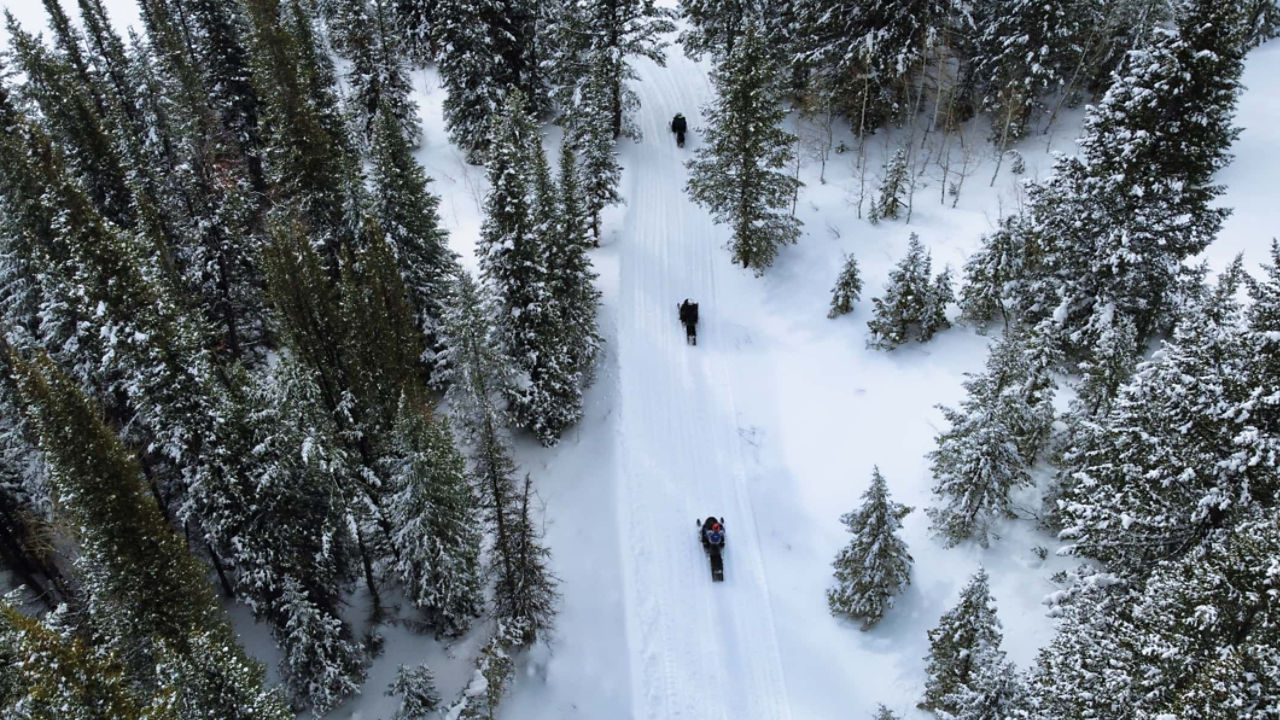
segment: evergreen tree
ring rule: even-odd
[[[425,622],[440,635],[454,636],[464,633],[483,607],[483,597],[480,573],[480,540],[478,510],[463,458],[454,447],[452,437],[443,421],[433,421],[424,409],[404,396],[392,440],[388,472],[388,514],[395,529],[389,541],[397,548],[393,570],[403,585],[409,601],[422,612]]]
[[[945,267],[934,279],[925,296],[925,301],[920,318],[917,324],[920,342],[927,342],[938,332],[950,328],[951,324],[946,315],[946,307],[955,302],[955,298],[952,285],[952,276],[950,267]]]
[[[446,232],[441,227],[438,213],[439,199],[426,188],[430,181],[414,158],[391,113],[379,113],[371,158],[371,178],[374,190],[371,210],[395,258],[417,325],[426,337],[428,359],[439,351],[440,324],[451,279],[457,268],[456,255],[448,248]]]
[[[440,705],[441,699],[435,687],[433,675],[428,666],[424,664],[410,667],[402,665],[397,669],[396,678],[386,694],[401,696],[401,702],[392,720],[428,720]]]
[[[930,650],[927,659],[925,695],[920,707],[956,717],[961,708],[957,700],[966,691],[975,689],[977,680],[988,678],[1004,669],[1004,654],[999,648],[1002,636],[995,606],[989,590],[989,579],[985,569],[980,568],[962,590],[959,602],[942,616],[937,627],[928,631]],[[966,720],[983,716],[965,715]]]
[[[877,706],[876,714],[873,716],[873,720],[899,720],[898,716],[882,704]]]
[[[0,654],[7,662],[0,692],[0,710],[15,720],[32,720],[57,717],[69,720],[105,720],[110,717],[125,720],[178,720],[169,697],[154,697],[150,704],[131,685],[131,679],[123,662],[118,656],[96,647],[70,632],[60,616],[43,621],[24,616],[5,599],[0,605]]]
[[[910,237],[908,252],[891,273],[884,297],[873,299],[874,317],[868,324],[871,336],[867,344],[874,348],[889,350],[910,340],[914,332],[920,341],[927,341],[935,332],[950,326],[944,315],[945,305],[953,301],[949,269],[944,269],[930,285],[931,258],[914,233]]]
[[[393,20],[387,0],[356,0],[340,4],[333,22],[336,49],[351,61],[346,77],[351,89],[347,104],[355,134],[366,144],[373,141],[379,116],[384,114],[394,118],[394,125],[409,146],[417,147],[421,134],[418,123],[418,108],[410,96],[411,88],[399,36],[391,25]]]
[[[490,121],[502,112],[509,94],[519,90],[536,113],[544,106],[539,70],[536,64],[534,34],[536,14],[533,4],[524,0],[440,0],[435,7],[436,22],[434,34],[439,50],[438,65],[442,82],[447,94],[443,107],[446,126],[453,142],[468,151],[468,161],[477,162],[486,156],[490,139],[497,137]]]
[[[1280,435],[1280,415],[1274,399],[1257,390],[1277,383],[1277,363],[1269,362],[1275,346],[1271,331],[1250,329],[1235,297],[1241,281],[1238,263],[1221,276],[1217,288],[1184,313],[1176,333],[1157,356],[1139,365],[1132,378],[1120,389],[1108,412],[1094,420],[1080,420],[1073,448],[1064,454],[1060,505],[1063,518],[1063,538],[1071,541],[1070,549],[1123,570],[1142,571],[1155,561],[1181,555],[1220,528],[1228,527],[1257,503],[1268,504],[1277,490],[1276,456],[1272,448]]]
[[[993,233],[983,238],[981,248],[966,261],[964,268],[964,284],[960,291],[959,303],[964,320],[980,328],[988,325],[998,316],[1007,328],[1009,319],[1005,303],[1006,284],[1017,276],[1020,256],[1015,241],[1017,234],[1015,227],[1017,216],[1011,216],[1002,220],[998,229]]]
[[[499,705],[513,677],[515,666],[506,649],[507,644],[504,629],[501,625],[496,634],[482,648],[476,661],[473,676],[459,698],[448,710],[447,716],[463,720],[493,720],[496,716]]]
[[[581,152],[580,180],[584,204],[595,243],[598,246],[601,230],[601,214],[605,208],[621,201],[618,189],[622,168],[618,161],[614,137],[611,131],[606,109],[610,95],[609,77],[602,62],[592,62],[581,97],[581,120],[573,129],[573,141]]]
[[[841,515],[841,521],[853,536],[849,545],[840,551],[834,563],[837,586],[827,591],[828,604],[832,612],[846,615],[862,622],[862,629],[866,630],[875,625],[893,604],[894,597],[910,583],[911,558],[904,543],[897,535],[902,520],[913,508],[889,501],[887,486],[877,467],[873,471],[871,485],[863,495],[863,506],[857,511]]]
[[[884,166],[880,186],[869,217],[874,221],[880,219],[898,219],[907,206],[910,180],[906,150],[899,148]]]
[[[731,258],[760,274],[772,264],[781,245],[794,243],[800,235],[800,221],[784,212],[786,204],[798,190],[799,181],[782,170],[791,160],[795,138],[777,126],[785,116],[776,66],[770,56],[758,21],[747,24],[741,41],[717,68],[714,77],[719,97],[705,111],[710,124],[706,146],[698,150],[696,159],[689,162],[691,173],[687,188],[693,198],[708,208],[717,222],[732,225]]]
[[[629,61],[633,58],[648,59],[660,66],[665,66],[666,34],[674,30],[673,11],[660,6],[653,0],[607,0],[603,2],[585,2],[581,0],[561,0],[543,3],[543,26],[539,34],[544,39],[538,54],[556,104],[569,115],[569,125],[579,131],[599,119],[612,141],[622,135],[640,136],[631,117],[640,105],[639,98],[627,83],[639,79]],[[598,87],[593,91],[590,86],[597,83]]]
[[[998,151],[1003,152],[1011,142],[1023,136],[1032,114],[1039,109],[1041,98],[1048,93],[1060,90],[1068,78],[1067,64],[1079,48],[1075,45],[1089,16],[1067,1],[1037,2],[1026,0],[983,0],[973,5],[975,35],[971,49],[971,72],[979,87],[981,108],[991,119],[992,133]]]
[[[761,8],[752,0],[680,0],[680,12],[688,22],[688,29],[680,35],[679,41],[688,55],[697,60],[704,54],[710,54],[715,61],[720,61],[730,56],[745,34],[750,23],[760,21]]]
[[[587,220],[575,151],[571,143],[561,145],[557,210],[558,218],[548,252],[548,265],[552,278],[552,292],[560,311],[560,327],[565,336],[564,347],[579,388],[589,383],[594,376],[594,369],[602,350],[603,339],[599,336],[597,318],[602,293],[593,284],[597,277],[588,254]]]
[[[834,319],[845,314],[852,312],[854,302],[859,299],[862,288],[862,283],[855,257],[849,254],[833,288],[831,305],[827,318]]]
[[[105,648],[156,661],[172,651],[200,672],[199,695],[187,698],[207,713],[243,719],[288,717],[284,707],[261,694],[261,675],[239,647],[206,582],[204,570],[188,552],[144,488],[139,467],[100,419],[81,391],[44,356],[30,363],[19,361],[13,363],[50,471],[49,478],[60,513],[77,541],[81,553],[75,564],[81,575],[87,618]],[[223,648],[225,662],[212,666],[200,663],[193,655],[205,651],[210,638]],[[205,704],[227,697],[259,697],[262,701],[237,707]],[[144,681],[156,682],[155,670]]]
[[[300,585],[290,578],[285,581],[278,602],[280,615],[288,619],[286,625],[279,631],[282,636],[278,641],[283,652],[279,667],[286,678],[293,701],[299,705],[308,706],[317,714],[323,714],[351,695],[359,692],[366,673],[361,654],[352,642],[343,621],[317,607]]]
[[[542,545],[532,517],[532,487],[527,475],[521,492],[514,480],[516,469],[503,428],[506,415],[501,404],[513,374],[499,348],[487,318],[486,305],[473,281],[464,274],[458,279],[454,302],[445,324],[449,350],[440,379],[448,384],[447,398],[470,451],[472,474],[479,486],[489,525],[495,529],[494,547],[496,584],[494,602],[507,645],[529,645],[550,627],[556,600],[555,581],[547,569],[548,550]]]
[[[1027,339],[1015,333],[1007,333],[990,353],[985,372],[964,382],[968,394],[959,411],[939,406],[952,427],[937,437],[938,448],[930,454],[933,475],[938,480],[933,492],[945,500],[947,505],[927,510],[935,529],[950,546],[969,538],[976,538],[984,548],[995,534],[993,525],[1000,516],[1011,516],[1008,494],[1014,487],[1031,484],[1025,468],[1033,462],[1045,443],[1052,418],[1052,382],[1048,375],[1054,355],[1043,350],[1038,338]]]
[[[1120,314],[1131,319],[1140,342],[1170,326],[1179,295],[1196,278],[1181,260],[1202,251],[1218,231],[1228,211],[1210,205],[1222,190],[1212,182],[1214,174],[1227,160],[1227,149],[1237,132],[1229,125],[1239,84],[1243,47],[1240,5],[1187,0],[1176,5],[1177,30],[1155,30],[1150,47],[1131,53],[1126,69],[1097,106],[1087,114],[1080,158],[1060,158],[1048,183],[1030,187],[1030,216],[1023,229],[1023,258],[1019,281],[1009,286],[1019,317],[1029,326],[1051,316],[1059,326],[1058,335],[1074,358],[1088,358],[1100,335]]]

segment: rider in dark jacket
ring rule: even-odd
[[[676,134],[677,144],[679,147],[683,147],[685,143],[685,135],[687,131],[687,122],[682,113],[677,113],[672,120],[670,126],[672,132]]]

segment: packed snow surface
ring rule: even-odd
[[[867,718],[881,702],[904,718],[928,717],[914,707],[923,691],[927,634],[980,564],[988,570],[1010,658],[1025,670],[1055,630],[1041,601],[1056,589],[1049,576],[1074,562],[1054,555],[1056,540],[1034,529],[1036,492],[1018,500],[1026,519],[1010,522],[989,550],[967,544],[947,551],[929,533],[923,510],[931,501],[927,454],[945,424],[934,405],[959,403],[963,373],[981,369],[989,339],[959,325],[927,343],[885,352],[865,348],[869,307],[914,231],[932,251],[935,271],[948,264],[958,272],[983,235],[1020,203],[1019,181],[1047,173],[1050,149],[1073,153],[1080,113],[1063,117],[1047,135],[1036,129],[1018,148],[1026,160],[1026,175],[1011,176],[1008,161],[990,187],[995,158],[984,128],[973,122],[965,141],[978,152],[954,210],[932,163],[918,178],[911,221],[871,225],[858,217],[857,140],[840,127],[823,184],[813,149],[819,129],[800,123],[803,187],[797,208],[805,233],[761,279],[729,263],[728,234],[685,194],[686,168],[704,128],[700,109],[714,97],[706,63],[689,61],[674,44],[665,67],[638,61],[641,139],[620,141],[625,205],[609,211],[601,248],[593,255],[606,298],[600,321],[609,345],[583,420],[553,451],[522,443],[519,460],[538,486],[563,602],[553,642],[530,651],[500,716],[514,720],[565,718],[706,719]],[[1240,251],[1254,270],[1280,222],[1274,170],[1280,166],[1280,42],[1273,41],[1248,57],[1234,162],[1219,176],[1234,214],[1204,259],[1218,269]],[[885,475],[892,500],[914,506],[902,533],[915,560],[911,585],[875,630],[831,617],[823,595],[831,580],[830,562],[847,538],[838,516],[858,506],[875,464]],[[483,168],[468,166],[445,138],[436,75],[428,71],[415,75],[424,124],[423,162],[442,198],[441,214],[464,264],[473,268],[485,184]],[[429,663],[447,702],[467,685],[485,626],[450,646],[389,625],[384,653],[373,663],[364,692],[327,717],[357,720],[390,719],[397,701],[383,694],[398,664]],[[830,291],[845,254],[856,256],[864,279],[864,294],[851,316],[827,320]],[[709,514],[725,517],[725,582],[713,583],[694,523]],[[867,193],[873,192],[882,161],[908,139],[903,133],[877,133],[868,143]],[[249,650],[270,664],[277,660],[266,631],[237,607],[233,615]],[[675,310],[685,297],[701,304],[697,347],[687,346]],[[678,111],[691,121],[687,148],[677,149],[666,123]],[[45,27],[39,3],[10,5],[29,30]],[[137,10],[132,0],[110,0],[109,9],[120,24],[134,24]],[[936,150],[938,138],[914,138]]]

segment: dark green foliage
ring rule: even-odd
[[[545,106],[535,55],[536,6],[521,0],[441,0],[436,4],[434,37],[439,48],[438,68],[447,96],[443,104],[446,126],[452,140],[467,151],[470,162],[487,161],[488,144],[496,135],[490,121],[502,111],[507,95],[517,91],[523,94],[534,113]]]
[[[777,67],[770,56],[759,23],[749,22],[740,43],[718,66],[714,76],[719,97],[704,111],[710,126],[696,159],[689,162],[688,191],[696,201],[706,206],[718,223],[728,223],[732,230],[732,260],[760,274],[772,264],[781,246],[794,243],[800,235],[800,221],[785,211],[800,182],[783,170],[791,160],[795,138],[777,126],[785,116]]]
[[[926,671],[928,678],[921,707],[941,713],[957,714],[962,708],[960,698],[966,690],[973,691],[984,677],[989,677],[993,667],[1003,670],[1004,654],[999,648],[1002,638],[1001,627],[989,589],[989,579],[985,570],[980,568],[963,589],[958,604],[942,616],[937,626],[928,631],[930,646]]]
[[[98,643],[133,657],[150,657],[161,663],[141,678],[153,686],[163,682],[164,659],[172,652],[193,680],[182,682],[183,702],[208,713],[216,709],[226,717],[227,707],[209,705],[233,693],[261,699],[236,710],[234,718],[284,718],[283,706],[261,694],[261,673],[237,645],[207,583],[203,567],[191,556],[147,492],[140,469],[77,387],[43,355],[31,362],[15,361],[14,366],[50,471],[49,479],[60,516],[74,534],[81,553],[76,565],[81,577],[88,619]],[[226,662],[206,664],[196,656],[207,653],[210,639],[224,651]]]
[[[999,229],[983,238],[981,248],[966,261],[964,269],[964,284],[960,291],[959,304],[964,320],[980,328],[985,327],[999,317],[1007,328],[1009,318],[1005,303],[1006,284],[1017,276],[1020,257],[1013,228],[1015,220],[1011,218],[1004,218]]]
[[[425,624],[439,635],[456,636],[466,631],[483,608],[483,591],[480,573],[480,512],[462,456],[454,446],[452,436],[443,420],[429,417],[429,410],[406,396],[402,400],[387,462],[387,513],[395,529],[389,540],[395,549],[392,570],[398,577],[410,602],[422,613]]]
[[[1126,316],[1133,324],[1139,343],[1170,327],[1180,297],[1196,282],[1195,272],[1181,262],[1203,250],[1216,234],[1229,211],[1212,205],[1222,188],[1214,184],[1214,173],[1226,163],[1228,149],[1237,131],[1230,125],[1244,53],[1240,4],[1187,0],[1176,5],[1176,31],[1162,28],[1152,32],[1150,46],[1131,54],[1124,72],[1086,117],[1081,158],[1060,158],[1050,181],[1030,186],[1030,214],[1014,225],[1022,257],[1016,281],[1007,285],[1017,316],[1028,326],[1053,317],[1058,338],[1073,358],[1087,359],[1102,333]]]
[[[395,30],[388,0],[352,0],[340,4],[331,23],[336,49],[351,62],[346,76],[350,89],[347,106],[354,133],[366,145],[373,141],[379,116],[386,115],[394,119],[394,126],[408,144],[416,148],[421,134],[418,124],[418,108],[410,97],[411,90],[407,68],[404,64],[401,37]]]
[[[441,699],[435,687],[433,674],[425,664],[413,666],[401,665],[397,670],[395,681],[391,685],[386,694],[401,696],[401,702],[392,720],[428,720],[439,707]]]
[[[1176,333],[1159,354],[1141,365],[1120,391],[1105,414],[1080,421],[1074,447],[1064,454],[1060,505],[1063,518],[1063,535],[1074,552],[1104,561],[1116,568],[1139,572],[1158,560],[1181,555],[1258,504],[1266,506],[1274,502],[1278,478],[1275,445],[1280,434],[1280,409],[1274,396],[1261,389],[1277,384],[1277,364],[1269,361],[1276,349],[1272,331],[1250,329],[1235,297],[1241,284],[1238,264],[1222,275],[1218,286],[1185,312]]]
[[[849,254],[832,290],[832,303],[827,317],[833,319],[845,314],[852,312],[854,302],[859,299],[862,288],[862,282],[855,257]]]
[[[893,604],[894,597],[910,584],[910,569],[912,560],[903,541],[897,536],[902,520],[913,508],[889,501],[885,480],[875,467],[870,487],[863,495],[863,506],[857,511],[841,515],[841,521],[853,536],[849,545],[841,550],[833,564],[837,586],[827,590],[828,605],[833,614],[842,614],[862,622],[862,630],[872,628]]]
[[[884,165],[878,196],[873,203],[869,216],[873,222],[879,219],[898,219],[909,204],[910,180],[907,153],[904,149],[898,149]]]
[[[947,504],[927,510],[934,528],[949,547],[972,537],[986,548],[991,537],[997,537],[994,525],[1001,517],[1012,517],[1009,494],[1013,488],[1031,484],[1026,468],[1032,465],[1046,442],[1053,416],[1052,403],[1053,384],[1050,374],[1055,367],[1056,356],[1041,337],[1008,333],[991,350],[985,372],[964,382],[968,394],[959,411],[939,406],[951,427],[937,437],[938,449],[929,454],[935,479],[934,493]]]
[[[377,118],[371,158],[371,177],[373,188],[371,210],[395,259],[417,326],[425,336],[428,360],[440,349],[440,324],[451,279],[457,268],[456,256],[447,246],[447,233],[441,229],[438,211],[439,199],[428,190],[429,179],[411,155],[410,149],[392,113],[380,113]]]
[[[945,306],[953,301],[949,267],[930,282],[932,259],[914,233],[910,237],[908,253],[891,272],[884,296],[873,299],[874,317],[868,324],[870,332],[869,347],[888,350],[907,342],[914,337],[923,342],[929,340],[937,332],[951,326],[945,315]]]

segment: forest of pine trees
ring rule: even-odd
[[[396,620],[443,639],[486,627],[472,683],[453,703],[440,698],[427,665],[402,666],[392,687],[405,720],[448,706],[453,717],[490,717],[515,675],[518,655],[553,629],[560,591],[541,532],[537,479],[516,465],[512,440],[523,435],[551,447],[579,422],[604,349],[590,248],[601,240],[604,209],[622,201],[617,141],[638,136],[634,61],[663,62],[672,42],[714,64],[715,97],[689,170],[687,193],[729,228],[731,261],[761,275],[799,238],[797,137],[782,127],[788,116],[826,114],[852,129],[868,220],[909,222],[924,164],[935,163],[944,193],[958,195],[969,165],[952,166],[951,138],[966,121],[981,127],[1001,163],[1013,142],[1051,126],[1065,109],[1088,103],[1078,156],[1061,156],[967,261],[959,297],[915,234],[873,308],[868,345],[883,350],[931,338],[955,319],[1002,331],[929,455],[937,503],[926,511],[942,544],[991,543],[1014,512],[1010,493],[1051,477],[1039,520],[1088,565],[1065,577],[1053,603],[1062,628],[1024,675],[1006,660],[987,573],[980,570],[929,637],[924,708],[950,720],[1094,718],[1273,718],[1280,696],[1275,558],[1280,550],[1280,245],[1260,271],[1238,260],[1212,281],[1187,262],[1212,243],[1230,211],[1218,204],[1245,52],[1280,32],[1274,0],[977,0],[962,4],[917,0],[680,0],[676,10],[645,0],[142,0],[142,28],[122,36],[99,0],[79,0],[79,18],[49,0],[44,33],[5,15],[9,44],[0,58],[0,563],[24,586],[0,600],[0,708],[6,717],[251,719],[325,713],[361,689],[383,625]],[[896,534],[910,508],[892,502],[877,468],[861,508],[840,518],[853,537],[836,559],[829,609],[873,627],[911,580],[911,556]],[[451,251],[430,179],[413,154],[424,142],[409,71],[429,62],[439,74],[447,138],[488,176],[475,278]],[[243,602],[279,646],[279,689],[238,643],[222,605]],[[829,316],[851,313],[864,282],[851,255],[838,271]],[[867,188],[867,137],[891,128],[903,139]],[[368,633],[353,628],[348,600],[358,591],[369,599]],[[549,160],[542,130],[551,121],[565,129],[558,155]],[[1069,409],[1055,413],[1054,394],[1064,376],[1073,387]]]

